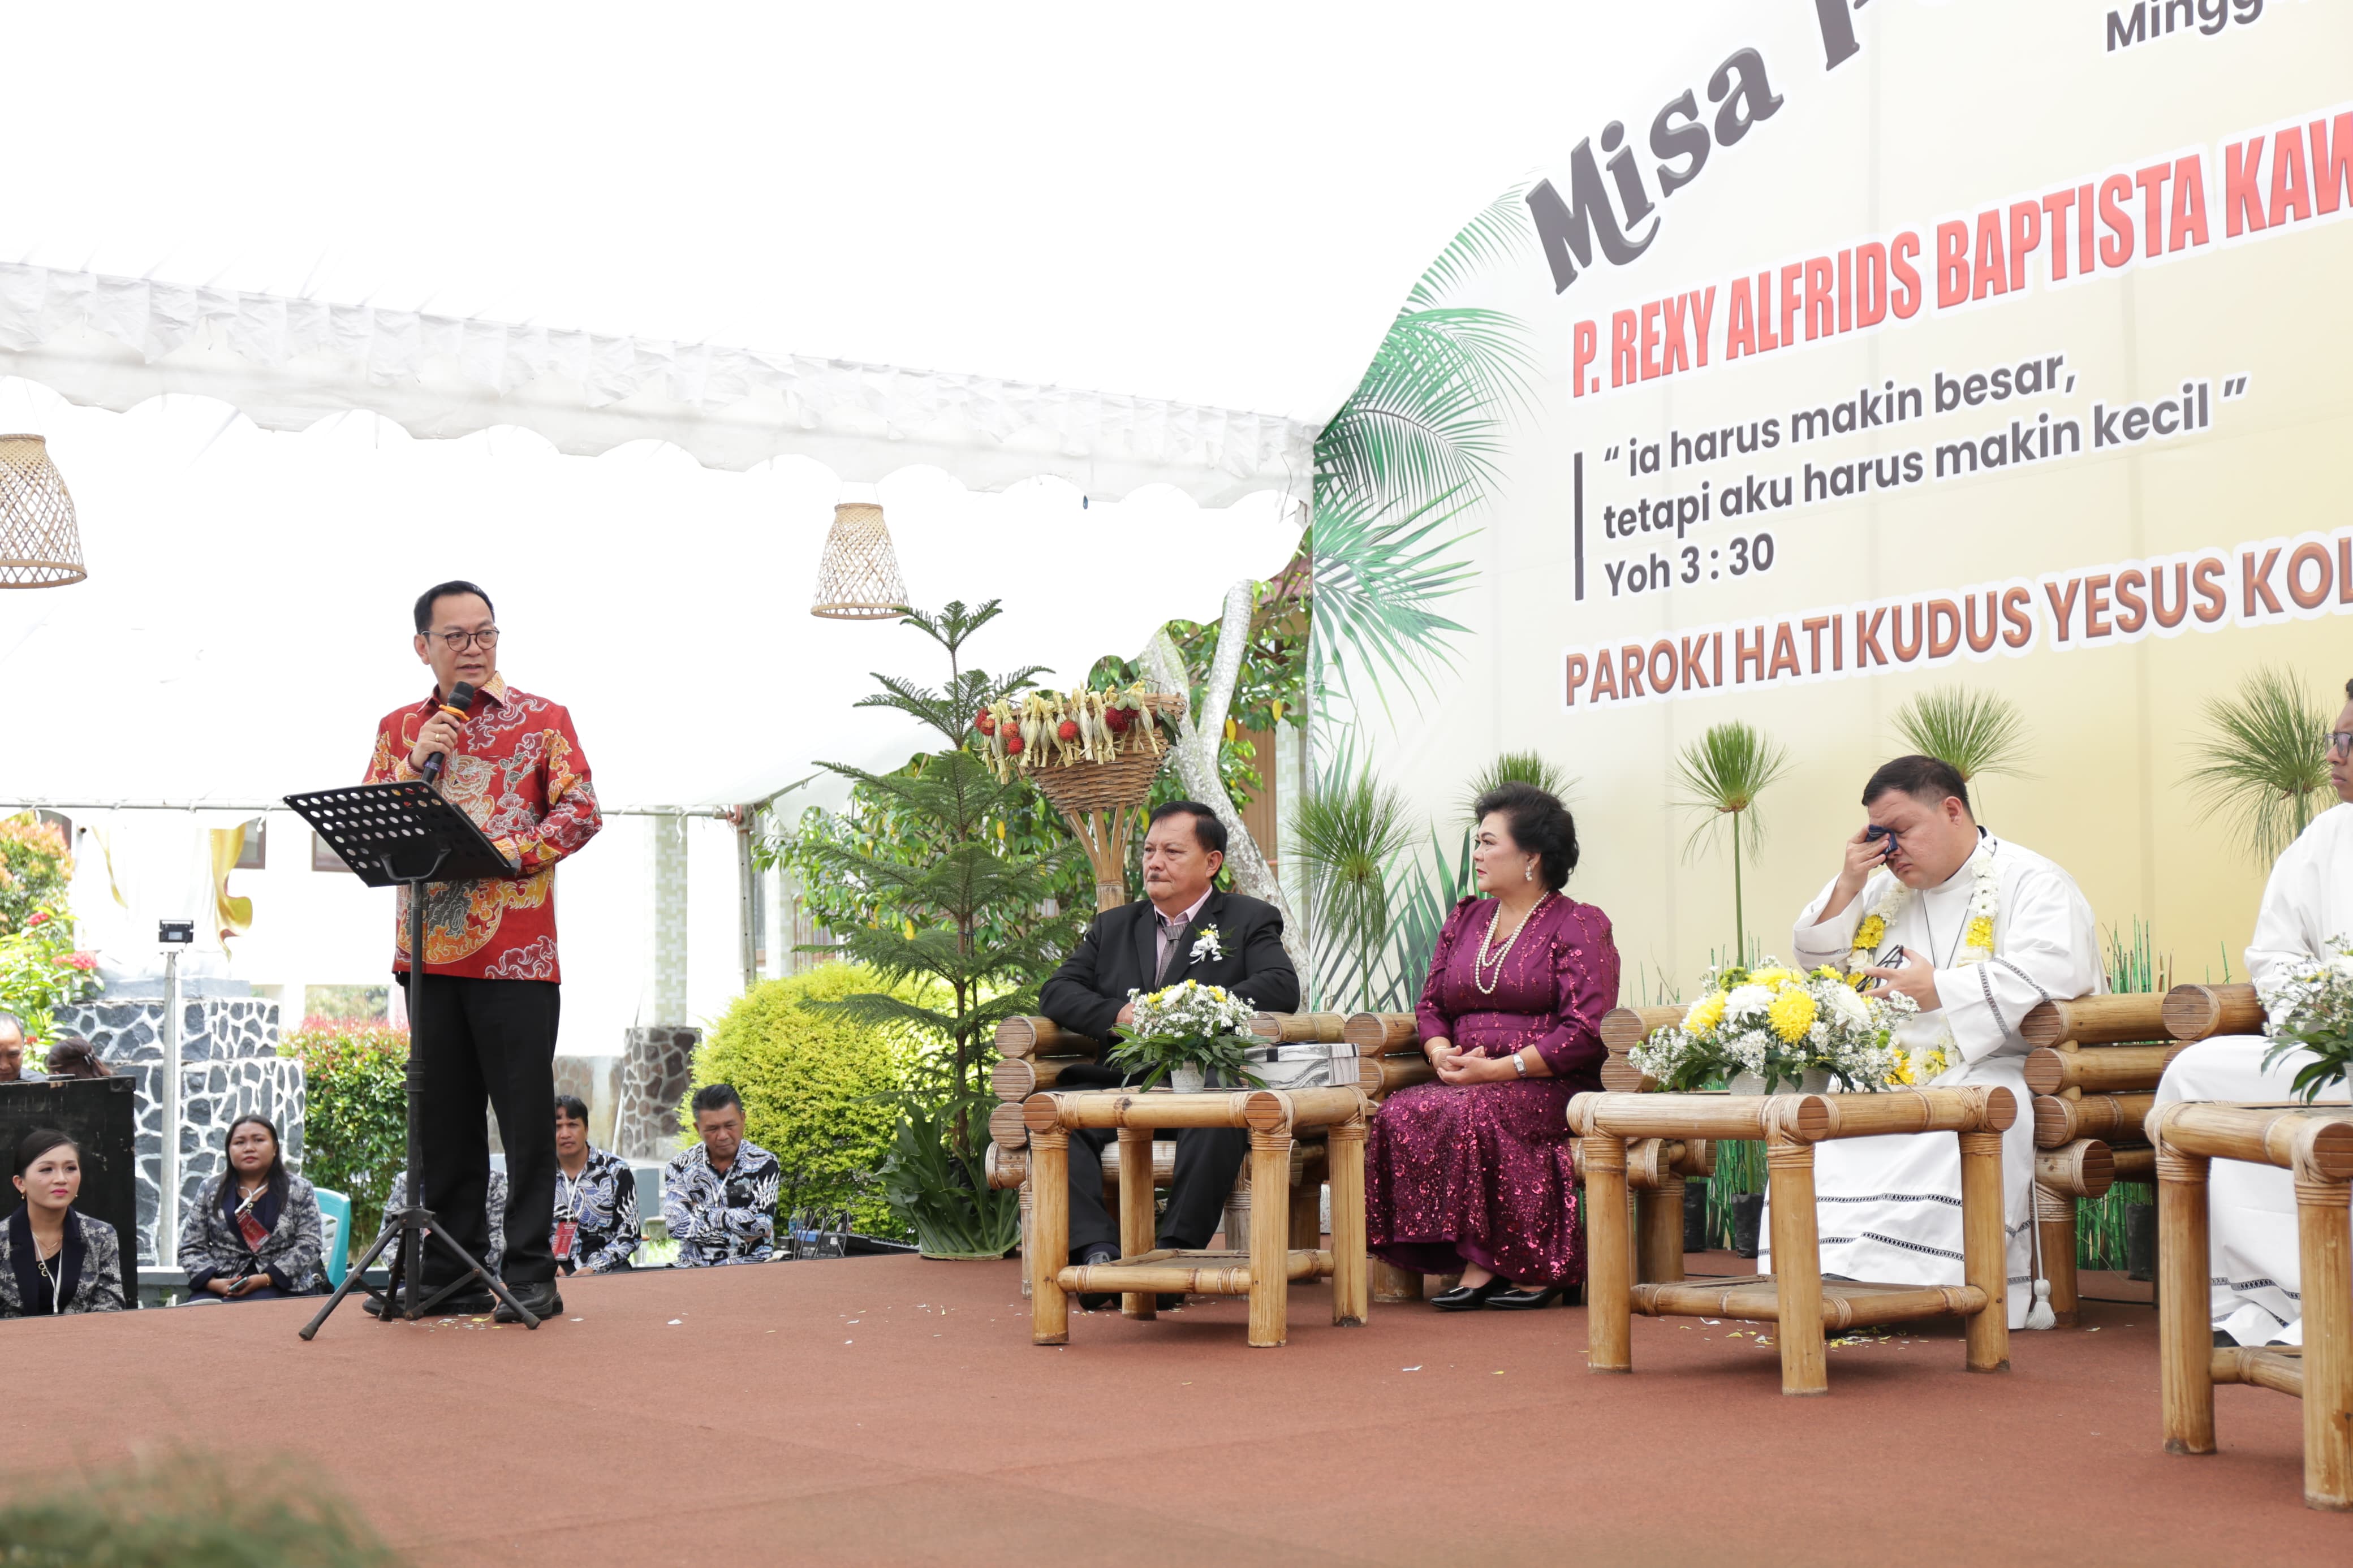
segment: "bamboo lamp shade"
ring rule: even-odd
[[[869,502],[839,503],[821,561],[819,580],[811,608],[812,615],[823,618],[858,620],[896,617],[909,600],[881,505]]]
[[[0,435],[0,589],[68,585],[86,579],[74,506],[64,481],[49,459],[42,435]]]

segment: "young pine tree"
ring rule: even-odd
[[[885,858],[840,842],[818,842],[807,851],[819,868],[862,888],[876,911],[873,923],[839,933],[842,955],[869,966],[902,994],[860,993],[831,1005],[862,1019],[913,1026],[937,1042],[913,1075],[892,1156],[881,1173],[885,1195],[934,1256],[1000,1256],[1018,1235],[1018,1194],[988,1188],[981,1161],[994,1025],[1006,1016],[1035,1010],[1038,986],[1060,962],[1076,931],[1073,919],[1046,916],[1069,846],[1039,855],[1009,849],[1000,826],[1030,806],[1030,785],[998,782],[987,762],[967,744],[976,718],[992,702],[1032,685],[1038,666],[994,678],[960,661],[963,644],[1000,612],[994,599],[974,609],[952,601],[936,616],[908,608],[902,620],[935,639],[948,658],[948,681],[937,689],[876,673],[881,689],[858,705],[898,710],[935,731],[945,745],[904,771],[879,774],[841,763],[822,764],[890,806],[900,825],[922,838],[921,854]]]

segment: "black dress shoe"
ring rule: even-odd
[[[431,1305],[427,1311],[427,1317],[455,1316],[476,1316],[491,1311],[497,1303],[494,1296],[487,1289],[470,1289],[459,1290]],[[411,1293],[405,1286],[390,1304],[390,1316],[405,1317]],[[374,1316],[386,1316],[385,1304],[372,1299],[366,1302],[364,1310]],[[432,1290],[423,1292],[423,1300],[431,1300]]]
[[[1465,1311],[1481,1310],[1490,1304],[1490,1300],[1507,1288],[1510,1282],[1498,1276],[1477,1287],[1461,1285],[1430,1299],[1430,1304],[1440,1311]]]
[[[1519,1287],[1493,1296],[1486,1303],[1491,1310],[1525,1310],[1539,1309],[1549,1305],[1565,1295],[1564,1287],[1555,1284],[1536,1287]]]
[[[556,1281],[549,1280],[507,1285],[509,1293],[537,1320],[544,1321],[563,1312],[564,1307]],[[522,1316],[501,1300],[493,1310],[493,1321],[502,1323],[521,1323]]]
[[[1096,1267],[1117,1262],[1117,1249],[1105,1244],[1095,1244],[1089,1247],[1075,1262],[1082,1267]],[[1116,1292],[1090,1291],[1078,1294],[1076,1302],[1082,1310],[1090,1312],[1103,1310],[1117,1301]]]

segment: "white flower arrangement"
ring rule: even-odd
[[[2325,954],[2262,989],[2261,994],[2269,1016],[2266,1032],[2273,1043],[2263,1062],[2266,1068],[2298,1049],[2310,1051],[2315,1058],[2299,1068],[2292,1083],[2292,1093],[2309,1103],[2325,1089],[2346,1080],[2353,1067],[2353,943],[2341,934],[2329,940]]]
[[[1223,935],[1216,925],[1211,924],[1200,929],[1189,951],[1189,963],[1199,963],[1206,959],[1220,962],[1225,956],[1222,945]]]
[[[1779,966],[1770,957],[1755,969],[1734,965],[1710,971],[1702,981],[1702,994],[1679,1024],[1661,1029],[1630,1053],[1630,1063],[1669,1091],[1687,1091],[1746,1073],[1763,1081],[1767,1093],[1785,1083],[1796,1088],[1809,1069],[1824,1071],[1850,1091],[1873,1091],[1918,1082],[1911,1058],[1894,1039],[1895,1030],[1917,1007],[1906,995],[1862,995],[1836,968],[1826,965],[1810,972]]]
[[[1128,1068],[1150,1068],[1141,1086],[1148,1089],[1178,1066],[1196,1066],[1207,1070],[1220,1069],[1255,1086],[1260,1080],[1247,1070],[1243,1053],[1262,1043],[1247,1027],[1256,1010],[1251,1004],[1219,986],[1187,980],[1152,993],[1130,989],[1133,1023],[1124,1027],[1124,1039],[1111,1053],[1111,1060]]]

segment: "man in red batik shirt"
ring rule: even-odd
[[[585,846],[602,826],[587,764],[565,708],[506,685],[497,671],[498,633],[489,595],[472,583],[453,580],[428,590],[415,602],[415,653],[435,674],[434,695],[387,715],[379,724],[366,783],[417,780],[431,754],[445,755],[440,790],[521,868],[516,876],[427,885],[425,1016],[409,1012],[419,1052],[423,1199],[453,1238],[477,1258],[486,1256],[489,1164],[483,1110],[486,1096],[497,1117],[510,1178],[501,1278],[521,1302],[543,1319],[563,1310],[549,1241],[557,1165],[549,1107],[560,1010],[554,887],[555,863]],[[418,1271],[427,1296],[456,1277],[455,1262],[428,1247]],[[410,962],[405,888],[396,924],[396,979],[405,986]],[[474,705],[461,721],[442,710],[442,699],[461,681],[476,688]],[[483,1290],[451,1297],[443,1309],[454,1312],[489,1310],[494,1299]],[[520,1321],[501,1303],[499,1320]]]

